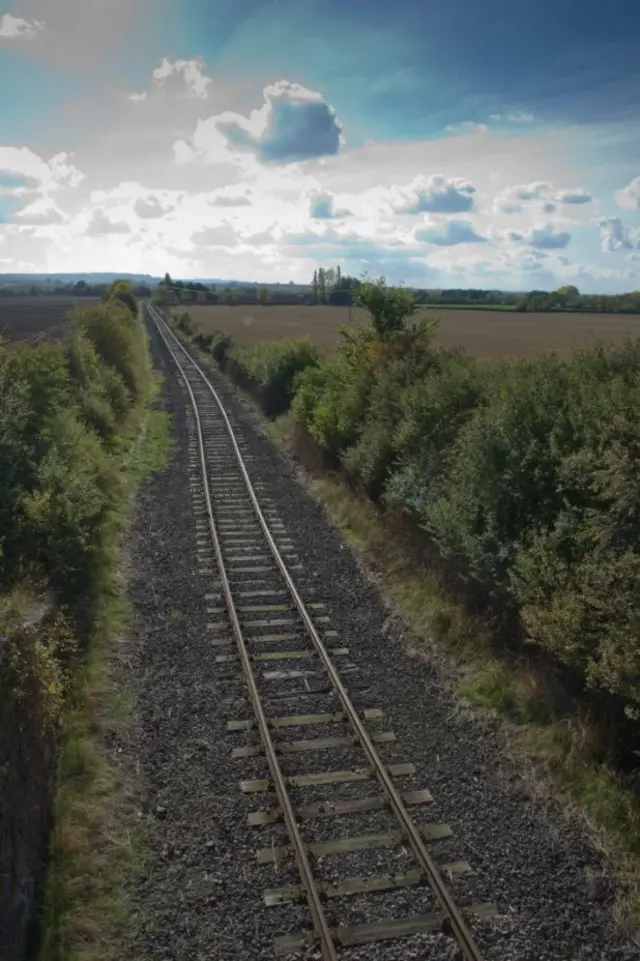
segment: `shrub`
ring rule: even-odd
[[[307,368],[317,366],[319,362],[319,353],[309,339],[283,340],[261,342],[249,348],[234,351],[232,355],[254,384],[260,389],[262,407],[268,415],[274,415],[289,410],[293,396],[296,377]]]
[[[640,715],[640,607],[637,596],[640,562],[640,340],[615,349],[599,346],[577,353],[566,363],[551,355],[518,362],[479,362],[460,352],[434,348],[430,326],[415,320],[410,299],[378,282],[364,288],[372,324],[354,333],[343,332],[343,342],[333,358],[302,371],[296,382],[292,413],[324,451],[338,458],[372,496],[411,514],[461,575],[474,578],[479,593],[507,616],[518,616],[534,642],[577,672],[584,682],[616,695],[630,713]]]

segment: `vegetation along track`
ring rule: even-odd
[[[401,791],[395,784],[413,773],[412,763],[386,764],[380,752],[395,741],[394,732],[377,730],[383,714],[374,708],[358,711],[344,681],[356,671],[322,612],[324,604],[303,599],[306,590],[297,560],[267,501],[258,502],[259,481],[252,481],[241,447],[219,397],[206,375],[151,305],[148,312],[176,366],[190,397],[194,429],[189,448],[197,513],[199,563],[205,572],[210,568],[214,592],[208,595],[212,644],[222,670],[240,667],[255,717],[229,722],[229,731],[247,734],[249,742],[232,749],[237,760],[265,756],[271,778],[240,781],[244,795],[262,794],[278,805],[250,812],[248,822],[258,828],[284,822],[289,844],[267,846],[256,852],[260,863],[275,863],[295,859],[300,883],[265,891],[265,903],[275,907],[306,900],[314,927],[275,939],[277,954],[290,954],[316,945],[324,959],[336,961],[345,947],[433,931],[447,934],[469,961],[482,958],[465,916],[488,916],[495,910],[491,903],[454,898],[450,881],[473,874],[466,860],[437,865],[427,846],[452,834],[447,824],[415,822],[408,809],[423,810],[433,799],[428,789]],[[404,845],[410,866],[400,873],[380,867],[379,853]],[[374,895],[371,918],[354,924],[349,899],[364,894]],[[376,832],[344,836],[341,827],[326,831],[326,824],[339,825],[364,817],[375,821]],[[335,770],[335,756],[343,757],[345,750],[354,753],[360,765]],[[394,913],[401,907],[403,917],[390,916],[377,901],[391,896]],[[357,876],[344,877],[344,860],[358,866]],[[323,703],[326,710],[310,714],[310,707]],[[318,794],[329,789],[337,793],[328,798]],[[331,854],[341,856],[333,870]],[[331,731],[331,736],[300,736]]]

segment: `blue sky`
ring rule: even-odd
[[[640,65],[635,44],[640,32],[640,6],[629,0],[602,3],[570,0],[452,0],[436,5],[415,1],[272,0],[14,0],[4,7],[0,1],[0,89],[11,91],[0,99],[0,271],[129,270],[185,276],[217,275],[259,280],[305,280],[316,266],[340,264],[344,272],[370,272],[419,285],[548,288],[570,282],[587,291],[614,291],[640,288]]]

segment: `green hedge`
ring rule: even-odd
[[[575,354],[567,363],[551,355],[521,362],[487,362],[435,347],[432,327],[416,322],[408,310],[401,326],[382,331],[374,326],[346,337],[335,357],[301,373],[292,406],[293,415],[323,449],[333,455],[372,497],[407,513],[433,538],[452,567],[476,584],[479,595],[510,617],[519,617],[533,642],[578,672],[586,683],[618,696],[632,715],[640,708],[640,341],[613,348],[598,346]]]
[[[76,310],[73,328],[62,342],[0,348],[0,698],[2,718],[0,753],[10,764],[12,775],[0,791],[0,820],[6,828],[0,852],[0,871],[6,882],[0,886],[0,911],[6,923],[0,926],[0,955],[18,953],[25,934],[25,916],[17,908],[16,887],[41,871],[45,833],[49,829],[52,804],[60,785],[55,776],[59,727],[68,710],[68,696],[82,672],[77,669],[90,661],[95,637],[104,629],[105,608],[116,591],[116,539],[128,500],[128,462],[153,385],[146,335],[128,284],[117,283],[101,304]],[[62,915],[87,893],[77,888],[69,902],[62,905],[53,894],[55,882],[47,879],[45,940],[49,941]],[[55,874],[60,868],[55,839],[66,836],[70,825],[55,823],[49,869]],[[46,956],[71,956],[63,949]]]

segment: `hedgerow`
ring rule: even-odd
[[[615,695],[631,716],[640,709],[640,602],[637,595],[640,562],[640,341],[609,349],[601,345],[575,354],[568,362],[551,355],[520,362],[483,361],[435,346],[432,326],[420,322],[404,290],[396,293],[380,281],[362,285],[359,302],[370,310],[372,325],[354,334],[345,332],[337,355],[299,374],[292,406],[293,417],[324,450],[335,457],[373,498],[404,512],[437,543],[444,558],[467,579],[472,578],[479,594],[509,617],[519,617],[531,641],[577,672],[585,684]],[[395,312],[388,306],[398,296]]]
[[[0,732],[0,765],[15,773],[13,780],[4,778],[0,799],[0,874],[1,954],[17,951],[24,935],[25,915],[16,911],[19,890],[41,861],[44,832],[49,826],[58,730],[69,692],[74,688],[78,666],[86,659],[96,628],[102,630],[105,599],[114,595],[116,568],[115,544],[129,489],[126,462],[151,393],[152,380],[146,336],[130,286],[120,281],[100,305],[77,309],[72,330],[62,342],[9,347],[0,345],[0,697],[3,722]],[[60,923],[62,911],[73,912],[76,896],[63,906],[55,899],[47,904],[47,917]],[[71,837],[69,825],[54,825],[54,848],[57,835]],[[70,943],[60,945],[60,956],[74,957]],[[52,864],[59,870],[54,850]]]

